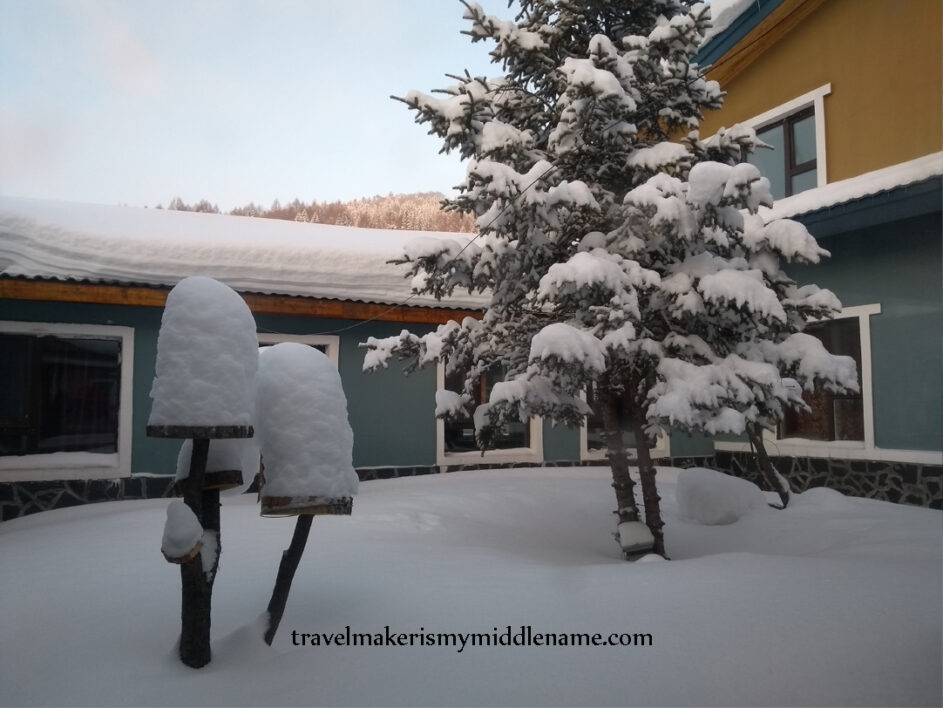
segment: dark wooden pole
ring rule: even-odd
[[[293,578],[306,544],[313,518],[312,514],[303,514],[298,516],[293,536],[288,549],[283,552],[273,592],[267,609],[269,617],[269,623],[264,638],[266,644],[271,645],[283,615]]]
[[[220,493],[218,489],[204,489],[202,495],[202,502],[203,516],[202,520],[204,531],[215,531],[215,550],[209,571],[205,573],[207,582],[212,588],[218,568],[221,549]]]
[[[189,561],[181,565],[181,631],[179,652],[182,663],[198,669],[211,661],[210,641],[211,590],[203,571],[202,552]],[[205,529],[203,500],[203,479],[207,462],[209,439],[193,439],[189,475],[181,484],[184,502],[188,505]],[[216,512],[218,526],[218,505]]]

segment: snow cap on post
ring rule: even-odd
[[[252,480],[258,471],[258,451],[249,439],[223,439],[214,441],[209,447],[205,472],[203,480],[203,489],[231,489],[242,486],[245,478]],[[177,465],[175,481],[178,485],[189,477],[193,442],[188,439],[183,441],[177,459]]]
[[[180,501],[172,501],[168,507],[161,547],[161,551],[168,562],[182,564],[194,558],[200,551],[203,545],[203,530],[198,519],[191,509],[184,503]]]
[[[196,276],[183,279],[168,294],[158,338],[155,376],[150,394],[153,401],[147,434],[164,437],[251,437],[251,385],[258,363],[258,344],[254,319],[247,305],[236,292],[224,284],[208,277]],[[216,429],[215,434],[191,435],[193,428]],[[173,434],[181,428],[192,429],[186,434]]]
[[[327,356],[310,346],[287,342],[275,345],[262,353],[256,380],[255,415],[258,442],[262,454],[265,482],[261,491],[263,515],[330,514],[350,514],[352,496],[357,492],[358,478],[352,464],[353,434],[348,421],[346,399],[337,369]]]

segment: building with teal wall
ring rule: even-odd
[[[823,265],[790,271],[799,282],[813,282],[837,292],[850,316],[866,324],[863,407],[868,410],[862,440],[808,440],[776,436],[769,441],[772,454],[796,487],[828,483],[847,492],[938,505],[943,391],[940,176],[934,176],[796,214],[833,254]],[[169,286],[112,275],[107,283],[96,282],[95,269],[109,270],[105,254],[92,264],[88,253],[59,253],[54,247],[78,250],[70,238],[62,243],[43,235],[43,224],[67,230],[67,216],[46,217],[46,203],[0,202],[0,224],[6,272],[0,279],[0,336],[72,336],[97,330],[124,333],[128,346],[120,366],[130,372],[124,416],[130,419],[119,460],[111,468],[90,466],[39,454],[0,456],[0,499],[5,519],[41,509],[106,498],[166,495],[180,442],[148,437],[145,432],[163,302]],[[601,450],[592,448],[587,431],[556,427],[545,421],[532,421],[525,446],[481,453],[447,449],[442,425],[434,416],[435,391],[443,386],[443,372],[431,366],[406,376],[398,364],[371,374],[362,372],[365,339],[397,335],[405,326],[420,336],[445,319],[476,313],[473,300],[454,308],[399,306],[409,292],[392,292],[386,303],[357,301],[357,289],[350,287],[349,300],[319,298],[317,285],[310,285],[311,295],[244,294],[255,316],[260,342],[303,341],[323,348],[336,361],[347,394],[349,419],[355,434],[353,461],[363,479],[418,474],[482,466],[606,463]],[[756,469],[754,458],[745,442],[675,434],[659,442],[657,457],[682,464],[711,464],[751,477]],[[270,243],[269,230],[283,228],[278,222],[247,219],[260,243]],[[178,276],[212,271],[214,264],[195,262]],[[117,221],[128,220],[127,209],[115,207]],[[206,216],[226,224],[239,217]],[[376,268],[390,268],[381,252]],[[139,209],[130,221],[152,216]],[[259,276],[260,288],[278,289]],[[82,205],[73,205],[63,213],[83,212]],[[317,225],[290,225],[294,228],[318,229]],[[10,378],[9,361],[0,372]],[[143,270],[159,270],[145,261]],[[30,462],[17,469],[16,459]],[[262,275],[271,264],[258,266]]]

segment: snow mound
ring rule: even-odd
[[[251,439],[221,439],[211,441],[208,451],[206,467],[206,472],[212,472],[238,470],[243,474],[243,478],[253,478],[257,471],[258,465],[258,451],[254,450],[255,454],[253,462],[253,451],[254,445]],[[183,441],[178,455],[175,480],[185,480],[189,475],[190,461],[192,453],[192,440],[188,439]]]
[[[173,501],[168,505],[161,547],[162,553],[168,558],[182,558],[191,553],[203,537],[203,529],[193,511],[182,501]]]
[[[798,494],[792,494],[789,508],[809,507],[818,511],[836,511],[845,510],[854,506],[854,502],[839,491],[824,487],[815,487]]]
[[[244,300],[229,286],[207,277],[195,276],[181,280],[168,295],[158,336],[156,370],[150,396],[154,400],[148,425],[229,426],[242,426],[251,424],[251,385],[258,363],[258,344],[254,319]]]
[[[681,471],[678,476],[676,495],[678,512],[681,517],[706,525],[721,525],[734,523],[756,507],[766,507],[766,501],[762,491],[755,485],[749,481],[734,477],[712,469],[696,467]]]
[[[640,521],[629,521],[618,524],[618,539],[623,552],[631,554],[643,551],[649,551],[653,548],[654,538],[647,525]]]
[[[353,434],[348,421],[346,399],[337,369],[327,356],[313,347],[287,341],[268,348],[260,359],[256,383],[255,406],[256,434],[264,465],[265,483],[263,494],[270,497],[293,497],[314,496],[328,498],[350,497],[357,492],[358,478],[352,464]]]

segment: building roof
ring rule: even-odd
[[[714,63],[731,49],[782,4],[785,0],[713,0],[711,3],[713,27],[709,30],[695,59],[700,66],[707,66]]]
[[[189,275],[205,275],[219,280],[242,292],[397,305],[412,295],[406,267],[387,263],[402,254],[402,245],[417,236],[453,239],[463,244],[471,235],[359,228],[225,215],[0,197],[0,276],[104,284],[171,286]],[[440,302],[428,296],[413,296],[408,305],[425,307],[483,308],[486,299],[457,292],[454,298]]]
[[[0,276],[82,283],[170,287],[188,275],[206,275],[222,281],[241,292],[396,305],[408,300],[409,306],[431,308],[484,309],[486,298],[465,293],[441,302],[427,296],[412,297],[405,266],[387,263],[401,254],[404,243],[419,236],[467,241],[470,235],[358,228],[199,213],[0,197]],[[760,208],[765,221],[791,217],[823,223],[821,234],[845,228],[838,223],[855,204],[865,204],[884,194],[910,198],[906,212],[940,210],[939,180],[943,172],[943,151],[779,199],[772,208]]]
[[[869,172],[777,200],[772,208],[761,207],[760,214],[766,222],[782,218],[794,218],[868,198],[940,177],[943,173],[943,152],[938,152],[912,160]]]

